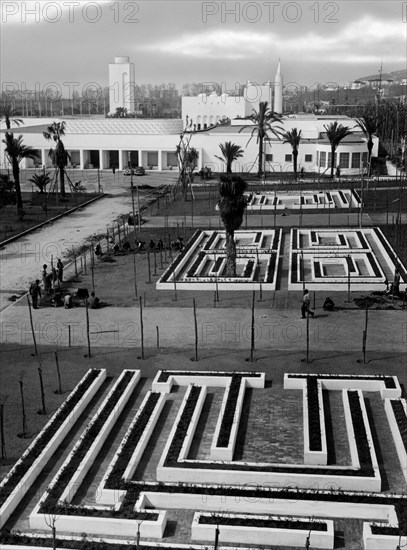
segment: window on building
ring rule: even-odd
[[[319,154],[319,166],[321,167],[325,167],[326,165],[326,153],[325,151],[321,151]]]
[[[305,162],[312,162],[313,158],[312,154],[306,154],[305,157]]]
[[[207,123],[204,123],[204,129],[207,129]]]
[[[266,153],[266,161],[271,162],[273,161],[273,154],[268,153],[267,155]]]
[[[367,166],[368,158],[368,154],[367,152],[363,152],[362,155],[362,159],[363,167],[366,167]]]
[[[158,166],[158,152],[147,152],[147,165],[150,166]]]
[[[339,158],[339,167],[344,169],[348,169],[349,167],[350,154],[348,153],[340,153]]]
[[[361,159],[359,151],[358,153],[352,153],[352,163],[351,167],[355,169],[359,169],[360,167],[360,163]]]
[[[292,162],[292,154],[286,154],[285,157],[285,162]]]
[[[201,125],[199,122],[197,125],[197,130],[201,130]]]

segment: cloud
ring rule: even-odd
[[[404,53],[406,37],[406,28],[398,20],[380,20],[367,15],[351,23],[335,32],[325,35],[314,32],[305,32],[289,37],[265,31],[225,30],[221,28],[206,32],[182,35],[178,37],[141,46],[136,49],[158,52],[176,56],[200,59],[235,60],[251,59],[260,56],[267,56],[268,52],[286,57],[290,56],[302,61],[342,63],[370,63],[382,60],[393,63],[405,61]],[[400,51],[399,57],[395,52]]]
[[[235,31],[215,30],[210,32],[190,34],[186,34],[177,39],[141,46],[140,49],[189,57],[212,59],[242,59],[249,58],[264,53],[264,49],[270,47],[273,42],[273,36],[269,34],[257,33],[249,31]]]

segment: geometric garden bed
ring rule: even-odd
[[[265,374],[257,372],[159,371],[149,389],[143,396],[117,448],[109,460],[96,492],[98,497],[96,506],[72,504],[73,499],[140,380],[140,371],[125,370],[115,382],[30,515],[30,527],[50,534],[49,519],[54,518],[58,539],[66,538],[66,533],[95,535],[95,549],[101,537],[106,541],[105,550],[118,544],[113,538],[127,537],[133,544],[138,529],[141,537],[161,539],[166,531],[170,510],[188,510],[194,513],[191,526],[191,540],[213,544],[215,530],[219,528],[219,542],[263,545],[272,540],[273,544],[304,547],[305,536],[310,536],[311,548],[334,548],[335,518],[347,517],[363,520],[363,548],[389,550],[399,544],[407,544],[407,534],[400,531],[407,516],[407,500],[405,495],[382,493],[382,473],[378,461],[370,418],[365,405],[364,392],[376,392],[389,423],[402,469],[407,465],[407,409],[397,377],[364,375],[285,374],[284,389],[302,392],[303,464],[284,464],[266,456],[260,461],[236,460],[235,453],[246,393],[264,392]],[[322,392],[340,391],[351,463],[341,465],[330,462],[326,451],[327,437]],[[153,435],[175,387],[182,391],[175,419],[165,438],[156,469],[156,481],[145,481],[136,476],[138,465],[152,444]],[[212,438],[206,459],[191,458],[191,449],[196,441],[196,431],[208,402],[208,390],[216,387],[223,397],[216,411],[217,419],[208,435]],[[15,534],[11,537],[4,533],[1,540],[4,549],[12,543],[35,544],[34,540]],[[89,387],[106,376],[105,371],[97,369],[83,381]],[[21,478],[8,476],[0,488],[12,480],[17,486]],[[31,459],[26,466],[35,470],[36,464]],[[36,477],[44,467],[43,463],[37,465]],[[82,391],[76,403],[86,396]]]
[[[288,290],[301,290],[305,287],[311,290],[360,291],[383,291],[385,287],[385,280],[392,282],[396,266],[400,269],[401,283],[407,283],[407,272],[380,229],[376,228],[330,228],[292,228],[290,236],[288,279]],[[236,252],[236,277],[227,277],[226,272],[226,239],[224,231],[212,230],[197,230],[187,244],[157,281],[156,289],[203,290],[276,290],[282,251],[282,229],[262,229],[260,230],[240,230],[235,232]]]
[[[306,228],[298,229],[292,228],[291,234],[288,290],[302,290],[304,285],[309,289],[316,290],[332,290],[383,291],[385,287],[384,280],[392,282],[395,268],[399,267],[402,281],[407,282],[407,273],[380,229],[376,228],[361,228],[357,229],[343,228],[320,228],[310,229]]]
[[[275,290],[277,279],[281,242],[281,230],[269,229],[265,230],[239,230],[235,232],[236,254],[236,278],[226,276],[226,239],[224,231],[212,230],[197,230],[189,241],[184,249],[175,259],[159,279],[156,285],[156,289],[170,289],[174,288],[196,290],[257,290],[260,284],[266,290]]]

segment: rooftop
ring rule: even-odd
[[[66,129],[65,134],[102,134],[119,135],[138,134],[147,135],[180,134],[183,128],[182,119],[85,119],[60,119],[65,121]],[[16,133],[26,134],[31,133],[41,133],[47,130],[48,124],[41,124],[32,126],[20,127]]]

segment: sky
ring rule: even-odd
[[[348,82],[362,76],[377,74],[382,64],[384,73],[407,68],[406,56],[407,36],[407,1],[302,1],[227,2],[190,0],[106,1],[61,0],[57,1],[15,1],[1,0],[1,47],[0,72],[2,88],[41,89],[53,82],[61,88],[64,97],[68,97],[70,88],[80,90],[92,82],[103,87],[108,85],[108,66],[116,56],[129,56],[135,67],[136,83],[154,83],[174,82],[179,89],[185,82],[220,82],[227,89],[234,89],[236,83],[254,82],[261,83],[274,78],[279,58],[285,83],[308,85]]]

